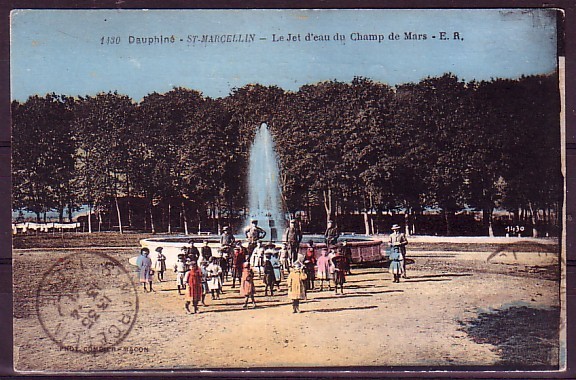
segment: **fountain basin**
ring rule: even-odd
[[[214,255],[220,246],[220,235],[179,235],[181,236],[155,237],[140,240],[141,247],[147,247],[150,251],[150,257],[154,266],[156,262],[157,255],[155,251],[156,247],[163,247],[162,253],[166,256],[166,261],[167,269],[170,270],[176,262],[178,254],[182,253],[182,247],[190,247],[189,241],[193,241],[194,246],[198,248],[202,247],[204,241],[207,241]],[[385,251],[381,249],[382,244],[381,240],[371,236],[365,235],[340,235],[339,242],[346,240],[352,252],[352,262],[356,263],[377,262],[385,259]],[[325,247],[323,235],[304,235],[300,248],[300,252],[304,255],[308,247],[308,241],[312,240],[314,244],[316,256],[319,257]],[[240,235],[235,235],[236,240],[241,240],[246,248],[247,244],[244,236]],[[137,256],[129,260],[130,264],[135,265]],[[281,240],[280,242],[273,242],[278,246],[282,244]],[[263,241],[267,243],[270,241]]]

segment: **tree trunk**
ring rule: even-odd
[[[127,204],[128,222],[127,222],[129,227],[132,227],[132,221],[133,213],[131,205],[131,201],[130,183],[129,176],[127,176],[126,181],[126,196]]]
[[[186,202],[182,201],[182,210],[184,229],[185,235],[187,235],[189,234],[188,227],[188,223],[186,211],[185,203]]]
[[[58,211],[59,215],[59,223],[63,223],[64,221],[64,207],[60,206],[59,207]]]
[[[70,223],[73,222],[73,218],[72,205],[70,202],[68,205],[68,219]]]
[[[171,234],[171,204],[172,203],[168,202],[168,221],[167,219],[168,227],[167,225],[168,234]]]
[[[529,206],[531,218],[532,228],[532,237],[536,238],[539,237],[539,232],[536,225],[538,216],[536,211],[536,213],[535,214],[534,209],[531,201],[528,204]]]
[[[493,210],[485,207],[482,211],[483,213],[483,223],[489,237],[494,237],[493,226],[492,221],[493,223]]]
[[[327,188],[329,189],[323,191],[324,202],[323,202],[326,214],[326,222],[330,221],[332,218],[333,207],[332,194],[331,188]]]
[[[447,236],[451,236],[452,232],[451,228],[450,213],[445,209],[443,210],[445,219],[446,227],[446,234]]]
[[[372,232],[369,215],[368,214],[366,211],[362,213],[364,218],[365,233],[366,235],[370,235]]]
[[[92,225],[91,221],[92,209],[92,204],[90,201],[88,205],[89,210],[88,217],[88,232],[91,233],[92,233]]]
[[[123,229],[121,216],[121,212],[117,195],[115,195],[115,202],[117,214],[119,227],[119,233],[122,234],[123,234]]]
[[[154,234],[156,233],[155,228],[153,213],[153,201],[151,197],[149,204],[149,211],[150,223],[151,233]]]
[[[410,213],[408,207],[405,211],[404,215],[405,225],[405,234],[406,236],[410,236]]]

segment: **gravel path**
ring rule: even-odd
[[[338,367],[360,366],[374,369],[439,368],[508,366],[514,368],[557,368],[559,360],[558,339],[560,292],[558,256],[548,250],[531,249],[511,255],[502,251],[488,260],[493,251],[447,250],[410,251],[409,277],[394,285],[386,269],[377,266],[355,267],[347,282],[344,296],[328,291],[312,291],[301,306],[302,314],[292,314],[284,282],[279,293],[272,297],[263,296],[263,282],[257,278],[257,308],[244,310],[239,292],[226,283],[221,301],[207,299],[208,306],[200,308],[200,314],[189,315],[184,312],[184,296],[177,295],[173,273],[167,272],[167,282],[155,283],[156,293],[144,293],[138,286],[139,310],[133,330],[113,351],[89,354],[63,351],[46,336],[36,315],[35,296],[43,273],[57,260],[86,250],[17,250],[14,254],[14,302],[15,368],[25,371],[92,371],[122,369],[173,369],[304,367]],[[125,265],[138,249],[113,248],[93,251],[93,256],[103,252]],[[509,330],[506,323],[492,322],[499,319],[523,325],[520,330]],[[551,326],[551,331],[543,335],[544,326]],[[494,336],[505,336],[504,340],[495,340]],[[540,324],[533,324],[535,313]]]

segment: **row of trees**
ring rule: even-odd
[[[57,210],[63,220],[65,210],[71,211],[84,204],[99,214],[114,215],[119,227],[136,225],[151,231],[171,230],[174,219],[186,230],[206,218],[234,218],[246,205],[246,178],[248,156],[255,129],[264,121],[270,126],[281,163],[284,206],[291,214],[301,210],[313,216],[322,208],[325,218],[345,219],[346,215],[363,213],[366,232],[371,232],[373,215],[403,210],[411,232],[418,233],[417,220],[428,208],[440,209],[444,216],[443,233],[451,234],[454,214],[464,209],[482,210],[486,235],[492,233],[493,210],[500,208],[512,211],[516,221],[527,215],[531,226],[538,226],[540,218],[557,225],[562,198],[558,83],[555,75],[465,83],[449,73],[444,75],[394,87],[359,77],[348,83],[330,81],[301,87],[296,93],[273,86],[250,85],[234,90],[225,98],[211,99],[194,90],[176,88],[164,94],[152,93],[138,103],[123,94],[107,93],[77,98],[61,95],[34,96],[22,103],[15,100],[12,105],[13,143],[13,208],[33,211],[39,220],[47,210]]]

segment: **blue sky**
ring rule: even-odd
[[[200,90],[207,96],[220,97],[228,95],[232,88],[252,83],[275,85],[294,91],[305,84],[328,80],[350,81],[354,76],[363,76],[392,85],[409,82],[416,82],[425,77],[451,72],[465,80],[487,80],[498,77],[515,78],[521,75],[548,73],[556,69],[556,21],[554,13],[544,10],[166,10],[133,11],[122,10],[16,10],[11,15],[11,78],[12,98],[22,101],[35,94],[43,95],[50,92],[75,96],[114,91],[131,96],[136,102],[150,92],[166,92],[176,86]],[[250,43],[187,44],[187,35],[255,34],[255,41]],[[176,44],[149,45],[129,44],[129,37],[176,36]],[[353,33],[385,35],[385,41],[350,41]],[[301,42],[273,42],[273,35],[285,37],[288,33],[300,36]],[[306,33],[330,36],[331,40],[322,42],[304,41]],[[404,40],[404,32],[426,34],[426,40]],[[120,45],[101,44],[101,37],[120,37]],[[333,41],[335,32],[346,37],[345,42]],[[388,40],[390,33],[398,33],[401,40]],[[450,40],[440,40],[439,32],[446,32]],[[453,40],[453,32],[458,32],[461,40]]]

